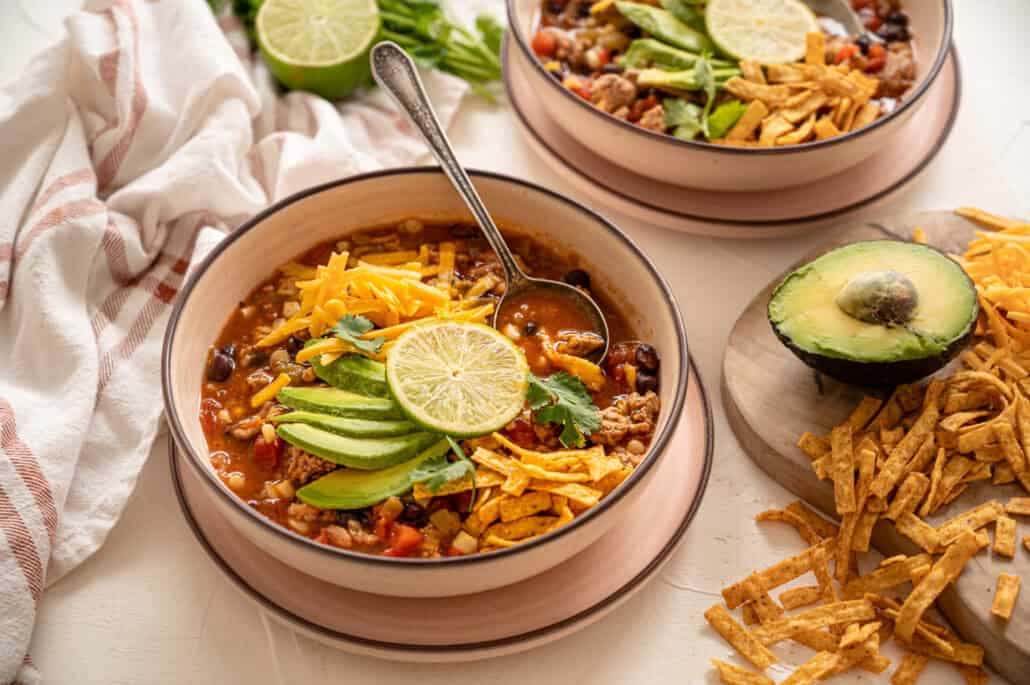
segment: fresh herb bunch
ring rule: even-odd
[[[455,75],[469,82],[477,92],[492,100],[492,96],[483,88],[484,84],[501,79],[499,54],[503,29],[490,15],[480,15],[476,20],[476,34],[448,21],[437,0],[378,0],[381,23],[380,37],[397,43],[424,67],[433,68]]]
[[[475,91],[492,102],[494,98],[484,86],[501,78],[500,51],[504,28],[491,16],[484,14],[476,18],[474,32],[449,21],[437,0],[377,0],[381,23],[379,39],[395,41],[422,66],[450,73],[467,81]],[[232,11],[243,24],[252,43],[257,41],[254,25],[263,0],[232,0]],[[208,0],[214,11],[218,12],[227,0]]]

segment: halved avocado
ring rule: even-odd
[[[788,275],[773,292],[768,307],[768,318],[778,338],[799,358],[813,368],[843,382],[866,386],[888,386],[911,382],[943,368],[971,339],[979,311],[976,289],[959,264],[937,250],[925,245],[887,240],[859,242],[832,250]]]
[[[412,475],[416,469],[426,461],[446,454],[451,448],[446,440],[441,439],[428,447],[411,459],[390,468],[371,472],[346,469],[338,469],[297,490],[297,497],[310,505],[323,509],[360,509],[381,502],[389,497],[402,494],[410,490],[413,484]]]

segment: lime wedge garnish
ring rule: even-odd
[[[396,339],[389,352],[386,364],[387,381],[396,401],[406,416],[422,428],[459,437],[470,437],[487,434],[502,428],[517,416],[523,408],[528,385],[528,365],[522,351],[504,335],[485,325],[454,321],[441,321],[411,328]]]
[[[819,32],[820,28],[813,12],[801,0],[709,0],[705,13],[706,28],[711,38],[723,53],[740,60],[753,60],[763,64],[776,64],[794,62],[804,57],[806,48],[806,35],[811,32]]]
[[[376,0],[265,0],[261,6],[255,24],[260,49],[272,73],[287,88],[311,91],[330,99],[338,99],[346,96],[359,86],[369,82],[370,72],[368,54],[379,29],[379,16]]]

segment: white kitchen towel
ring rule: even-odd
[[[159,362],[162,335],[173,300],[193,266],[227,231],[271,202],[309,186],[351,174],[416,162],[425,149],[383,93],[370,92],[338,106],[304,93],[279,94],[259,59],[252,59],[241,25],[229,15],[216,20],[203,0],[111,0],[92,3],[66,21],[67,36],[33,60],[23,75],[0,92],[0,432],[0,683],[35,683],[40,679],[27,654],[37,607],[42,591],[97,550],[120,515],[158,430],[161,413]],[[467,87],[462,81],[436,72],[423,74],[444,125],[451,121]],[[462,0],[466,15],[474,4]]]

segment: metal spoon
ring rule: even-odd
[[[407,114],[421,133],[431,151],[471,212],[497,256],[504,272],[506,283],[505,293],[495,309],[493,321],[495,328],[503,310],[514,298],[525,296],[529,291],[546,290],[551,295],[557,295],[568,301],[569,306],[578,308],[591,320],[593,331],[603,338],[604,345],[588,357],[598,363],[607,353],[609,345],[609,329],[603,314],[593,299],[572,285],[557,281],[530,277],[521,269],[466,173],[459,163],[430,103],[412,60],[397,44],[388,41],[377,44],[371,52],[372,71],[376,81]]]
[[[815,13],[835,20],[842,25],[850,38],[854,39],[863,35],[873,42],[884,43],[883,39],[874,32],[868,30],[864,26],[848,0],[804,0],[805,4]]]

